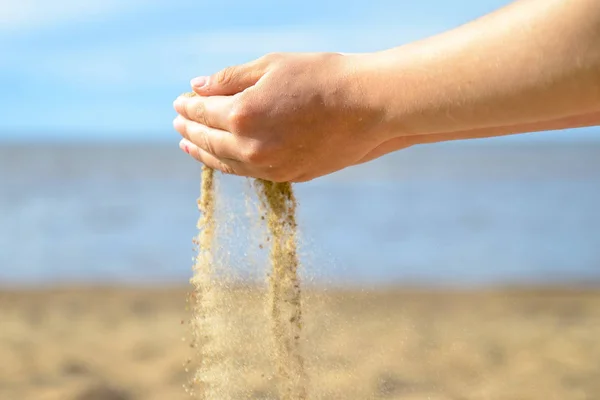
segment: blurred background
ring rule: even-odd
[[[192,238],[196,233],[200,167],[178,149],[179,136],[172,128],[172,101],[189,87],[189,79],[275,51],[369,52],[392,47],[450,29],[510,3],[502,0],[343,1],[245,1],[87,0],[6,0],[0,2],[0,358],[0,399],[112,400],[186,398],[181,386],[188,377],[182,366],[188,350],[181,341],[187,286],[191,274]],[[590,399],[597,393],[600,321],[600,127],[416,147],[297,187],[304,276],[309,290],[307,320],[313,326],[315,361],[322,369],[313,398],[494,399]],[[251,228],[235,225],[222,237],[227,246],[227,265],[243,281],[264,280],[266,264],[255,261]],[[222,177],[219,189],[226,204],[225,215],[245,215],[252,192],[243,179]],[[251,398],[276,399],[271,383],[258,379],[244,385]]]

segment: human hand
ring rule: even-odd
[[[179,115],[174,122],[175,128],[185,137],[180,146],[204,164],[225,172],[277,181],[305,181],[417,144],[597,125],[600,120],[600,52],[597,47],[600,23],[600,3],[596,0],[573,0],[569,2],[529,0],[516,2],[483,18],[428,39],[378,53],[349,55],[327,53],[270,55],[245,65],[225,69],[209,79],[206,85],[195,84],[196,98],[180,97],[174,104]]]
[[[180,96],[173,105],[178,114],[173,126],[184,136],[179,147],[207,166],[227,173],[276,181],[304,182],[363,161],[363,157],[389,139],[379,128],[383,110],[367,101],[363,95],[363,82],[357,75],[357,63],[361,56],[327,53],[306,54],[272,54],[247,64],[228,68],[209,78],[198,78],[192,81],[196,97]]]

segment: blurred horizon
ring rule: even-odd
[[[107,135],[99,129],[91,129],[86,131],[78,129],[22,129],[14,129],[0,130],[0,145],[38,144],[65,145],[70,143],[79,144],[95,144],[115,145],[136,143],[142,146],[144,142],[151,145],[168,145],[177,146],[181,136],[173,129],[167,130],[132,130],[114,131]],[[504,145],[569,144],[600,143],[600,126],[563,130],[535,132],[497,137],[460,140],[422,145],[420,146],[441,146]]]
[[[492,145],[480,141],[481,146],[420,145],[304,184],[296,185],[303,271],[307,283],[331,285],[458,287],[545,285],[600,285],[600,175],[600,143],[539,143]],[[192,272],[192,238],[196,233],[200,165],[174,146],[142,144],[128,145],[70,143],[66,145],[0,145],[0,180],[4,189],[0,201],[0,266],[0,286],[83,284],[186,284]],[[220,251],[226,256],[219,262],[235,280],[263,281],[268,263],[259,247],[247,200],[254,197],[246,179],[219,175]]]

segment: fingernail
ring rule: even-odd
[[[191,80],[191,86],[194,88],[198,89],[204,87],[208,82],[208,77],[198,77]]]
[[[188,144],[187,143],[185,140],[181,140],[179,144],[179,146],[182,150],[188,154],[190,153]]]

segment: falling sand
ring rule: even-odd
[[[290,183],[275,183],[263,180],[256,180],[257,190],[265,213],[271,239],[271,259],[272,269],[269,281],[269,294],[268,298],[273,338],[275,342],[274,356],[281,381],[279,384],[282,400],[298,400],[306,398],[306,377],[304,367],[304,362],[300,349],[300,343],[302,324],[301,290],[297,272],[299,263],[297,254],[296,237],[296,201]]]
[[[199,358],[199,366],[190,389],[191,394],[205,400],[218,399],[230,399],[226,394],[228,388],[226,374],[227,369],[223,358],[226,345],[224,335],[227,331],[223,321],[223,288],[216,278],[213,253],[215,242],[215,230],[216,226],[215,211],[214,170],[203,166],[202,177],[201,196],[197,204],[201,215],[198,225],[200,232],[194,242],[198,248],[198,252],[193,269],[194,275],[191,280],[194,290],[192,295],[193,303],[193,317],[191,322],[193,335],[192,348],[197,350]]]
[[[272,268],[269,278],[269,287],[267,303],[271,325],[273,347],[271,351],[275,366],[280,400],[303,400],[307,398],[306,387],[306,375],[300,345],[302,325],[302,311],[300,282],[297,274],[299,265],[296,241],[296,203],[291,184],[256,180],[255,184],[269,232],[271,247],[270,260]],[[216,234],[217,223],[216,216],[215,175],[212,169],[203,166],[202,175],[201,196],[197,204],[201,214],[198,224],[199,233],[194,242],[198,246],[194,267],[194,275],[191,280],[194,290],[192,295],[193,311],[192,325],[193,339],[191,346],[199,357],[198,368],[189,392],[202,400],[228,400],[234,398],[233,382],[236,364],[227,353],[229,342],[228,335],[232,333],[226,322],[228,310],[226,291],[227,287],[218,277],[215,270]]]

